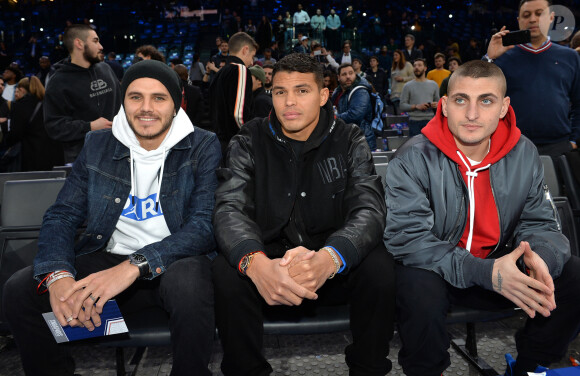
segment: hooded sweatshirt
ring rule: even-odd
[[[91,130],[90,123],[101,117],[111,120],[118,112],[122,102],[119,81],[110,67],[104,63],[93,64],[87,69],[67,61],[63,61],[55,65],[54,74],[50,75],[50,79],[47,84],[43,107],[46,131],[52,139],[59,141],[63,144],[65,159],[65,163],[70,163],[74,161],[82,148],[86,134]]]
[[[168,228],[159,199],[165,160],[172,147],[195,130],[186,113],[181,108],[174,119],[170,129],[165,138],[157,149],[149,151],[143,149],[128,123],[124,109],[122,106],[120,111],[113,121],[112,130],[113,135],[124,145],[130,149],[131,177],[131,190],[115,229],[107,246],[107,251],[115,254],[128,255],[152,243],[160,241],[171,234]]]
[[[469,199],[466,227],[460,241],[457,245],[468,250],[473,255],[480,258],[485,258],[496,246],[500,237],[500,227],[498,213],[490,180],[490,167],[508,154],[514,147],[520,138],[521,132],[516,126],[515,114],[511,106],[504,118],[500,119],[496,131],[492,134],[488,153],[482,161],[471,161],[457,147],[453,136],[448,127],[447,118],[442,113],[442,102],[440,102],[435,117],[423,128],[422,133],[440,150],[450,159],[456,163],[467,187]]]

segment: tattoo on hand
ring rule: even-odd
[[[503,279],[500,273],[500,271],[498,271],[497,274],[497,282],[494,286],[494,288],[497,292],[501,292],[502,290],[502,285]]]

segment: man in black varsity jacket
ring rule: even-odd
[[[218,170],[218,186],[213,224],[220,252],[212,267],[216,304],[216,319],[224,352],[221,369],[225,375],[268,375],[273,370],[262,354],[263,305],[288,305],[287,310],[308,310],[319,304],[349,302],[353,342],[344,350],[351,375],[385,375],[391,368],[391,362],[387,359],[389,342],[393,335],[394,303],[394,262],[380,241],[386,216],[381,180],[375,171],[370,150],[359,127],[354,124],[347,124],[334,116],[328,89],[323,87],[323,73],[320,64],[306,54],[292,54],[280,60],[274,67],[272,92],[273,108],[269,117],[254,120],[245,125],[229,144],[224,168]]]
[[[248,68],[253,65],[253,59],[258,48],[257,44],[252,37],[243,32],[238,32],[229,39],[229,55],[225,66],[219,70],[211,84],[209,91],[210,95],[210,113],[214,128],[222,147],[223,153],[230,140],[246,122],[253,118],[253,83]]]

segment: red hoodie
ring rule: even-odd
[[[496,246],[500,236],[500,229],[498,213],[492,191],[489,172],[489,167],[507,155],[520,139],[521,133],[516,126],[515,113],[510,105],[505,117],[499,121],[498,127],[491,137],[491,143],[489,152],[479,164],[471,166],[469,160],[457,147],[453,136],[448,127],[447,119],[442,113],[442,101],[440,101],[434,118],[423,128],[422,133],[439,149],[449,158],[457,164],[469,192],[469,206],[466,227],[460,241],[457,245],[468,250],[476,257],[485,258]],[[471,172],[469,177],[466,172]]]

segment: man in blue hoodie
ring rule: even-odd
[[[74,364],[65,347],[58,346],[40,313],[52,311],[62,326],[83,327],[90,331],[102,324],[100,316],[107,301],[114,298],[124,315],[156,305],[167,311],[173,346],[173,375],[210,375],[208,369],[214,333],[213,293],[210,266],[215,244],[211,222],[217,180],[215,174],[221,158],[220,145],[214,134],[195,127],[181,108],[181,91],[179,77],[166,65],[153,59],[134,64],[125,74],[122,89],[124,105],[113,121],[112,128],[90,133],[56,202],[45,215],[39,238],[39,249],[33,265],[16,273],[5,285],[2,307],[21,354],[25,372],[30,375],[74,375]],[[86,222],[86,229],[75,244],[76,230]]]

